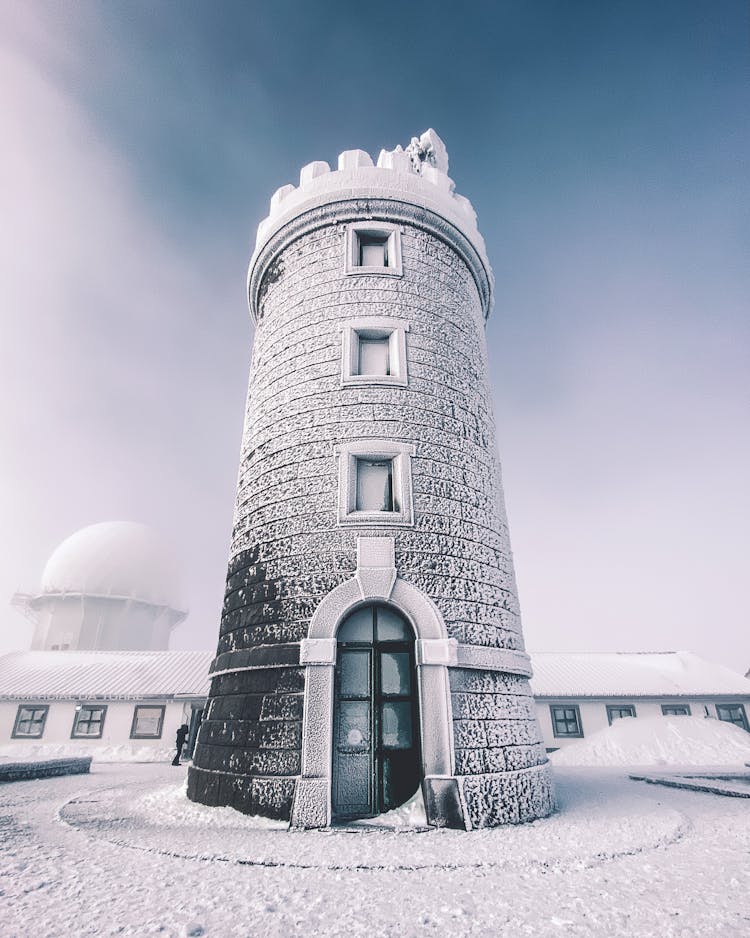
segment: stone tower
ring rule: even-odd
[[[555,806],[551,778],[530,693],[496,447],[484,329],[492,298],[492,274],[471,204],[453,191],[444,144],[431,129],[404,149],[381,152],[376,166],[361,149],[340,154],[337,172],[321,161],[303,167],[299,186],[285,185],[272,197],[269,216],[260,226],[248,278],[249,304],[256,326],[226,593],[210,695],[187,785],[191,800],[289,820],[306,828],[378,814],[406,801],[421,785],[429,823],[470,829],[542,817]]]

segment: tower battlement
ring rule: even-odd
[[[367,200],[388,203],[387,216],[391,217],[395,202],[426,210],[446,222],[466,239],[476,255],[483,279],[487,280],[485,314],[489,314],[492,303],[493,276],[484,240],[477,227],[477,216],[469,199],[455,192],[455,183],[448,175],[448,153],[443,142],[434,130],[429,129],[405,147],[399,146],[392,150],[381,150],[376,163],[366,151],[359,149],[345,151],[338,155],[337,169],[333,170],[327,161],[314,161],[301,168],[299,186],[288,184],[276,190],[270,201],[269,214],[258,226],[255,249],[249,265],[248,284],[251,311],[257,316],[256,302],[253,287],[258,288],[258,263],[273,238],[300,215],[337,203]],[[358,210],[358,217],[385,218],[387,213],[374,204],[369,211]]]

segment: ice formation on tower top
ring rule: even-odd
[[[422,134],[420,138],[413,137],[406,150],[409,155],[415,172],[420,173],[425,162],[447,175],[449,163],[447,150],[442,140],[434,130],[430,128]],[[381,151],[381,157],[387,152]],[[401,150],[400,145],[396,150]]]

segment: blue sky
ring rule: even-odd
[[[0,484],[1,591],[33,590],[49,552],[74,529],[99,520],[132,519],[152,524],[172,542],[184,569],[190,617],[175,637],[177,647],[210,647],[215,643],[225,570],[252,331],[244,303],[244,273],[257,226],[276,187],[297,180],[300,166],[354,147],[378,154],[433,125],[446,142],[457,189],[473,200],[497,278],[496,303],[488,334],[502,460],[527,642],[531,650],[689,648],[743,670],[750,666],[745,590],[749,524],[748,473],[748,12],[742,2],[528,2],[393,4],[362,9],[351,3],[129,2],[10,3],[0,10],[0,85],[7,132],[2,162],[4,229],[0,416],[4,432]],[[8,608],[0,627],[0,648],[26,642],[29,628]]]

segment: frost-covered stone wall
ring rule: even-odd
[[[190,777],[191,798],[288,818],[300,765],[304,672],[299,666],[299,647],[320,600],[356,573],[356,537],[370,531],[338,524],[339,475],[335,446],[371,437],[412,445],[413,527],[378,527],[376,534],[394,537],[397,575],[419,589],[437,605],[450,637],[462,646],[524,650],[499,473],[484,334],[486,299],[465,251],[456,250],[456,231],[422,207],[352,198],[308,210],[296,238],[283,231],[267,250],[268,261],[258,289],[257,317],[230,563],[211,697]],[[546,773],[527,771],[546,762],[526,677],[494,671],[456,668],[451,674],[456,769],[471,827],[547,814],[553,799]],[[360,317],[387,317],[405,323],[408,386],[342,387],[342,325]],[[345,273],[346,225],[364,219],[397,223],[400,233],[403,276]]]

